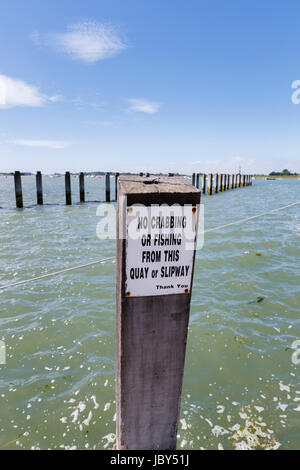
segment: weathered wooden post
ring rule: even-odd
[[[246,184],[246,178],[244,174],[243,176],[242,182],[243,188]]]
[[[43,196],[42,179],[42,175],[40,171],[37,171],[36,176],[36,182],[37,200],[37,204],[39,205],[43,205]]]
[[[196,175],[196,188],[199,189],[200,181],[200,175],[198,172]]]
[[[241,187],[241,175],[239,172],[238,177],[238,187]]]
[[[219,192],[222,192],[223,190],[223,174],[220,174],[220,181]]]
[[[194,172],[192,175],[192,185],[195,186],[196,176],[196,175]]]
[[[16,203],[16,207],[19,208],[23,208],[23,200],[22,191],[21,174],[19,171],[15,171],[14,176],[15,193]]]
[[[105,186],[106,198],[106,202],[110,202],[110,174],[108,171],[105,176],[106,176],[105,181]]]
[[[227,190],[231,189],[229,187],[229,174],[226,174],[226,190]]]
[[[71,195],[71,183],[70,172],[66,172],[65,175],[65,187],[66,201],[66,205],[70,205],[72,204]]]
[[[212,195],[213,193],[213,174],[210,174],[210,181],[209,190],[209,194]]]
[[[234,174],[232,174],[231,177],[231,189],[234,189]]]
[[[206,174],[203,173],[202,178],[202,194],[205,194],[206,192]]]
[[[230,174],[228,174],[227,177],[227,189],[230,190],[231,189],[230,180]]]
[[[218,193],[219,189],[219,176],[217,173],[215,176],[215,193]]]
[[[80,202],[83,203],[85,202],[85,192],[84,177],[84,173],[82,172],[80,172],[79,177],[79,188],[80,198]]]
[[[138,182],[136,176],[120,176],[118,184],[117,247],[117,277],[116,392],[116,406],[117,450],[160,450],[175,449],[183,375],[192,286],[196,236],[200,198],[200,193],[193,185],[179,177],[140,178]]]
[[[119,174],[117,171],[115,174],[115,200],[117,201],[118,186],[118,182]]]

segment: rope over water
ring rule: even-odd
[[[115,255],[107,258],[102,259],[79,265],[73,267],[67,268],[61,270],[24,280],[2,286],[0,286],[0,290],[8,289],[8,288],[20,285],[34,281],[50,277],[64,273],[70,271],[82,268],[93,265],[99,264],[115,259]],[[219,226],[206,230],[201,233],[206,233],[222,229],[230,226],[235,225],[267,215],[276,212],[280,211],[293,206],[299,205],[300,201],[287,205],[253,216],[246,218],[227,224]]]

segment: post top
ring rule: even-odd
[[[195,193],[199,193],[199,190],[189,182],[183,178],[174,176],[170,177],[163,176],[151,177],[146,177],[131,175],[129,176],[120,176],[118,180],[123,194],[125,195],[142,194],[152,194],[175,193]]]

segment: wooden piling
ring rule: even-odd
[[[84,178],[84,174],[82,171],[79,175],[79,188],[80,198],[80,202],[83,203],[85,202],[85,189]]]
[[[174,212],[174,204],[186,207],[192,224],[197,225],[200,197],[200,192],[184,179],[172,176],[171,185],[169,177],[157,177],[152,180],[130,176],[120,176],[119,181],[117,224],[117,277],[116,386],[116,406],[117,450],[175,450],[176,442],[190,306],[193,268],[195,255],[194,245],[188,250],[183,242],[178,250],[180,263],[186,265],[191,276],[188,282],[170,275],[168,280],[161,273],[162,267],[167,270],[179,264],[161,258],[161,267],[157,253],[163,255],[165,247],[155,248],[156,259],[144,265],[145,256],[150,253],[154,237],[153,228],[149,222],[155,214],[156,221],[162,209],[168,217]],[[139,220],[143,220],[151,232],[144,227],[139,229],[139,237],[130,237],[130,229],[138,227]],[[148,248],[142,246],[141,237],[146,232],[151,233]],[[137,213],[134,204],[144,205]]]
[[[196,179],[196,175],[194,172],[192,175],[192,185],[195,186]]]
[[[234,189],[234,174],[232,174],[231,177],[231,189]]]
[[[222,192],[223,190],[223,174],[220,174],[220,181],[219,192]]]
[[[203,174],[202,177],[202,194],[205,194],[206,192],[206,174]]]
[[[200,182],[200,175],[198,172],[196,175],[196,188],[199,189],[201,188],[199,188]]]
[[[118,186],[118,182],[119,174],[117,171],[115,174],[115,200],[117,201]]]
[[[213,174],[210,174],[210,179],[209,194],[212,195],[213,193]]]
[[[22,191],[21,174],[19,171],[15,171],[14,176],[15,193],[16,203],[16,207],[19,208],[23,208],[23,200]]]
[[[43,194],[42,179],[42,175],[40,171],[37,171],[36,176],[36,182],[37,200],[37,204],[39,205],[43,205]]]
[[[105,186],[106,198],[106,202],[110,202],[110,174],[108,171],[105,176],[106,176],[105,181]]]
[[[65,175],[65,189],[66,201],[66,205],[70,205],[72,204],[71,191],[71,181],[70,172],[66,172]]]
[[[242,183],[243,187],[246,186],[246,177],[247,176],[243,175]]]
[[[219,189],[219,176],[217,173],[215,176],[215,193],[218,193]]]

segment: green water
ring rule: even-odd
[[[292,362],[292,343],[300,338],[299,305],[300,205],[285,210],[206,234],[204,247],[197,254],[178,438],[178,448],[189,449],[230,449],[261,444],[262,448],[300,449],[300,366]],[[112,261],[5,290],[0,291],[0,339],[6,342],[7,365],[0,365],[0,449],[112,448],[115,430],[115,265]],[[33,206],[20,211],[14,208],[13,178],[0,177],[0,260],[0,285],[114,255],[116,243],[112,240],[98,240],[95,229],[100,218],[96,216],[97,203],[64,207],[63,179],[44,178],[45,206],[36,208],[33,177],[23,177],[24,203]],[[253,186],[229,191],[212,197],[205,195],[205,230],[300,200],[300,181],[291,179],[276,181],[254,180]],[[87,200],[104,200],[103,179],[86,179]],[[74,202],[78,202],[78,179],[72,179]]]

